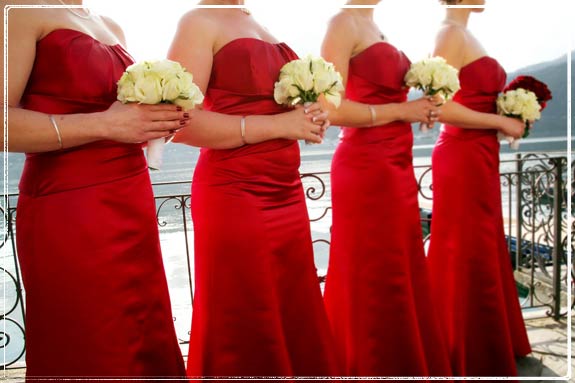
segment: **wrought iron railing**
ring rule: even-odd
[[[557,320],[566,315],[568,308],[575,306],[575,301],[567,302],[567,291],[575,286],[569,286],[567,247],[569,242],[573,251],[575,226],[568,228],[569,216],[567,201],[575,196],[567,194],[567,157],[563,155],[529,154],[501,162],[501,181],[503,209],[507,238],[518,287],[521,291],[523,309],[543,307],[547,315]],[[177,332],[183,344],[188,339],[193,297],[193,225],[190,212],[190,181],[158,183],[154,185],[157,211],[157,217]],[[0,247],[3,263],[0,268],[4,281],[0,299],[4,299],[0,321],[7,325],[0,328],[0,353],[4,351],[6,356],[4,361],[0,361],[0,367],[7,367],[20,359],[25,351],[23,293],[16,253],[14,234],[17,194],[3,196],[1,210],[6,224],[0,242]],[[331,211],[329,172],[314,172],[301,175],[308,206],[314,246],[314,253],[319,279],[323,282],[327,268],[330,241]],[[415,171],[418,182],[423,232],[426,236],[425,241],[429,241],[428,229],[432,219],[431,212],[433,189],[431,182],[431,168],[429,164],[416,164]]]

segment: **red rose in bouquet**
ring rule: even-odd
[[[542,82],[531,76],[519,76],[508,84],[503,91],[514,90],[521,88],[532,92],[536,94],[537,100],[541,107],[541,111],[545,108],[547,101],[552,100],[552,94],[545,83]]]

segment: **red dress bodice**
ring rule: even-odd
[[[116,83],[126,68],[134,61],[121,45],[107,45],[80,31],[69,29],[58,29],[51,32],[37,43],[35,60],[28,83],[21,100],[21,108],[49,114],[66,114],[99,112],[108,109],[116,99]],[[41,153],[28,153],[20,183],[20,191],[32,195],[39,195],[82,187],[114,180],[147,168],[140,144],[127,144],[110,141],[98,141],[92,143],[63,150]],[[64,146],[67,137],[63,136]]]
[[[377,42],[352,58],[349,63],[349,70],[346,88],[346,99],[366,104],[376,104],[399,103],[406,101],[409,88],[405,87],[404,77],[412,63],[405,54],[387,42]],[[396,121],[386,125],[384,130],[377,127],[359,129],[353,128],[342,128],[343,140],[360,143],[367,143],[374,142],[400,134],[411,132],[411,124],[400,121]]]
[[[484,56],[475,60],[461,68],[459,73],[459,77],[461,88],[453,97],[453,101],[476,111],[486,113],[496,113],[496,100],[499,94],[505,86],[506,78],[506,73],[498,61],[488,56]],[[449,134],[470,137],[485,135],[496,134],[496,130],[477,130],[465,129],[446,124],[444,128]]]

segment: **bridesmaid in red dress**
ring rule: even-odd
[[[496,115],[496,99],[506,83],[506,73],[496,60],[488,56],[477,40],[466,28],[471,12],[481,12],[484,8],[446,8],[446,17],[437,37],[435,55],[441,56],[459,70],[461,88],[452,101],[442,107],[440,120],[445,123],[432,155],[434,201],[429,260],[435,301],[439,310],[441,323],[447,337],[452,367],[456,376],[517,376],[515,358],[527,355],[531,350],[522,316],[513,276],[510,258],[504,236],[500,190],[498,130],[510,136],[521,137],[525,126],[519,120]],[[484,5],[483,1],[466,0],[443,2],[449,4]]]
[[[155,208],[150,181],[140,142],[169,135],[171,131],[187,125],[185,113],[170,105],[156,106],[124,105],[116,102],[116,82],[132,59],[123,47],[124,39],[120,28],[109,19],[91,13],[86,9],[27,9],[9,10],[8,93],[8,150],[27,153],[20,185],[16,225],[17,245],[26,297],[26,349],[27,379],[44,378],[185,377],[184,364],[174,329],[155,216]],[[39,5],[62,4],[55,1],[34,1]]]
[[[195,237],[195,291],[188,365],[188,376],[328,376],[336,373],[331,336],[315,268],[308,215],[298,169],[300,164],[298,139],[321,142],[320,136],[329,123],[325,113],[312,113],[320,107],[315,103],[307,112],[302,108],[290,111],[274,102],[274,84],[283,65],[298,57],[285,43],[278,43],[244,8],[194,9],[183,16],[169,54],[170,58],[179,61],[194,74],[194,79],[205,94],[204,110],[193,110],[192,125],[176,135],[175,142],[202,147],[192,184],[192,213]],[[243,5],[243,1],[201,1],[200,5]],[[324,125],[317,125],[312,122],[313,117]]]
[[[374,8],[342,9],[331,21],[323,43],[322,52],[325,59],[334,63],[346,82],[345,98],[338,110],[330,110],[330,122],[342,126],[342,137],[333,158],[331,172],[333,219],[329,265],[325,289],[325,303],[337,343],[337,350],[346,375],[363,376],[450,376],[447,352],[430,296],[417,197],[418,191],[412,163],[413,134],[410,122],[434,123],[437,110],[428,98],[408,102],[403,79],[411,64],[405,54],[385,40],[373,19]],[[349,5],[377,5],[379,0],[348,1]]]

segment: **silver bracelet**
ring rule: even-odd
[[[240,122],[240,128],[241,138],[244,145],[247,144],[246,137],[245,139],[246,133],[246,116],[242,116]]]
[[[371,125],[369,126],[374,126],[376,123],[376,113],[374,107],[372,105],[368,105],[368,108],[370,112],[371,118]]]
[[[59,145],[59,150],[63,149],[62,137],[61,136],[60,130],[55,120],[53,115],[49,115],[49,118],[56,132]]]

